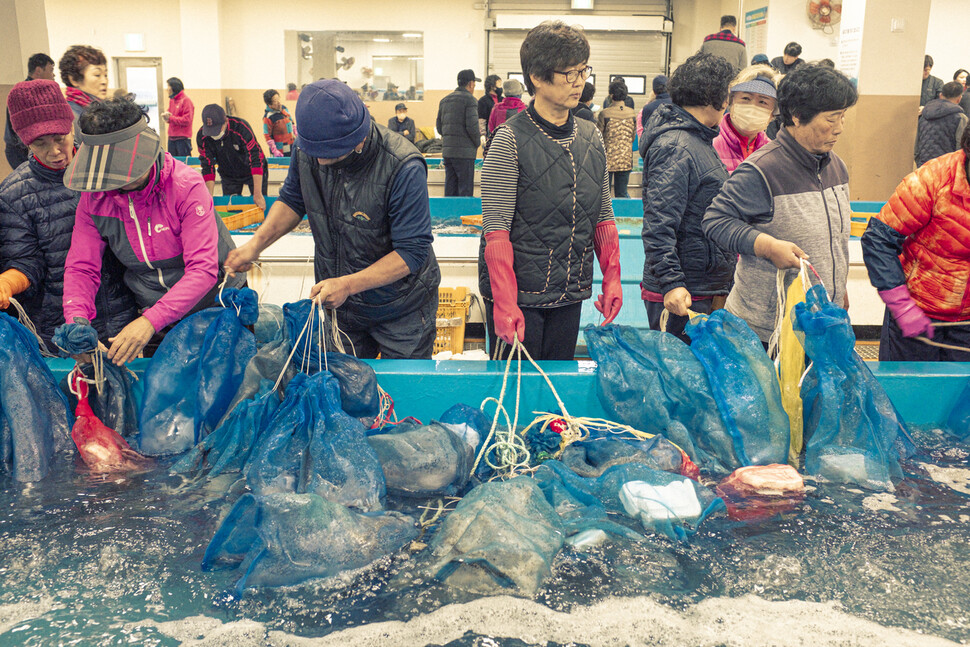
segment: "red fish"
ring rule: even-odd
[[[146,457],[131,449],[127,442],[114,430],[107,427],[94,413],[88,401],[88,385],[76,374],[72,379],[78,398],[78,404],[76,408],[76,418],[71,435],[83,461],[94,472],[116,472],[143,469],[152,463],[151,459]]]

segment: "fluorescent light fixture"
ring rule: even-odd
[[[395,57],[389,56],[376,56],[372,57],[373,62],[374,61],[389,61],[394,60]]]
[[[414,57],[408,57],[408,60],[411,60],[415,61],[420,60],[424,60],[424,57],[422,56],[416,56]]]
[[[592,10],[594,7],[594,0],[571,0],[571,9],[576,10]]]
[[[391,39],[387,38],[375,38],[374,37],[373,42],[382,43],[389,43]]]
[[[418,33],[405,33],[401,35],[405,38],[422,38],[424,34]]]

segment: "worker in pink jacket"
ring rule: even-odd
[[[100,283],[102,256],[108,246],[125,268],[124,281],[133,292],[141,314],[112,339],[102,341],[110,342],[108,358],[120,366],[144,351],[150,356],[168,328],[190,313],[212,306],[223,275],[222,264],[234,245],[228,231],[214,210],[213,201],[198,173],[162,151],[159,138],[136,105],[123,99],[97,103],[83,114],[78,123],[85,139],[64,175],[64,185],[81,193],[70,247],[65,266],[63,307],[66,324],[85,325],[96,316],[94,298]],[[228,279],[228,287],[237,287],[245,282],[243,275]]]
[[[171,77],[167,82],[170,98],[168,110],[161,115],[168,125],[168,152],[174,157],[187,157],[192,155],[192,145],[194,110],[194,105],[189,97],[185,93],[182,81],[176,77]]]

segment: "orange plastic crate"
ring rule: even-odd
[[[466,320],[470,307],[470,298],[467,287],[459,287],[457,288],[439,288],[439,301],[437,313],[436,334],[433,351],[436,354],[443,351],[450,351],[456,354],[461,353],[464,348],[464,336]]]
[[[218,209],[223,222],[230,231],[240,229],[247,226],[263,222],[264,218],[264,214],[263,210],[257,207],[251,207],[237,212],[231,207],[224,209]]]

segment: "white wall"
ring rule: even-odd
[[[782,55],[785,45],[790,42],[798,42],[803,48],[801,58],[807,61],[816,61],[827,57],[837,62],[839,47],[839,29],[836,25],[830,35],[820,30],[813,29],[807,15],[806,2],[789,0],[744,0],[744,12],[750,11],[764,6],[768,6],[767,21],[767,52],[748,51],[749,58],[759,53],[764,53],[771,59]],[[739,18],[743,32],[743,13]]]
[[[926,52],[934,58],[934,66],[932,74],[947,82],[952,80],[953,74],[958,68],[970,69],[970,51],[967,47],[967,26],[970,21],[970,3],[966,0],[931,0],[929,23],[926,42]]]

